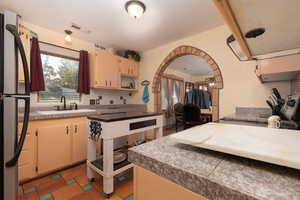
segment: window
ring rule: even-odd
[[[59,102],[61,97],[61,96],[65,96],[68,102],[80,102],[80,94],[76,92],[77,86],[77,77],[79,66],[79,61],[75,59],[70,58],[66,56],[62,56],[50,53],[41,52],[41,57],[42,61],[45,83],[46,91],[39,92],[39,102],[47,103],[54,102]]]

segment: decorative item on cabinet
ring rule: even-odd
[[[132,59],[138,62],[140,62],[141,58],[141,57],[138,52],[131,50],[127,50],[125,53],[125,57],[129,59]]]
[[[96,43],[94,44],[96,49],[101,50],[105,50],[107,49],[99,44]]]

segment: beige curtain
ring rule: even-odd
[[[173,100],[175,89],[174,91],[175,83],[173,82],[176,82],[172,79],[167,79],[168,81],[168,106],[167,113],[168,111],[168,116],[172,116],[174,109],[173,110],[174,102],[174,98]]]
[[[168,107],[168,80],[165,78],[161,78],[160,91],[161,89],[161,109],[165,111],[167,111]]]
[[[174,82],[175,90],[178,100],[178,103],[182,103],[183,105],[184,101],[184,97],[185,93],[184,88],[184,83],[183,81],[179,81],[177,80]]]

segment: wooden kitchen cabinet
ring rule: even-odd
[[[30,72],[30,53],[31,43],[30,38],[31,40],[31,35],[30,31],[23,28],[20,28],[19,33],[20,33],[20,37],[22,41],[25,52],[25,54],[27,61],[28,65],[28,69]],[[24,82],[25,80],[23,66],[21,58],[20,53],[18,53],[18,81],[20,82]]]
[[[124,58],[118,58],[119,66],[121,74],[121,75],[131,77],[137,78],[139,74],[139,63],[135,61]]]
[[[102,88],[111,89],[122,90],[121,85],[121,76],[126,76],[134,78],[138,78],[139,74],[139,63],[135,61],[124,58],[119,56],[113,55],[108,52],[100,50],[96,50],[90,54],[90,79],[92,88]]]
[[[163,200],[169,199],[176,200],[208,200],[208,199],[187,189],[168,180],[149,171],[143,168],[139,167],[135,165],[134,168],[134,200]]]
[[[87,138],[88,134],[87,133],[86,120],[79,119],[79,120],[75,122],[74,121],[72,126],[73,130],[72,143],[73,141],[72,148],[72,162],[75,163],[82,161],[87,159]]]
[[[35,151],[35,143],[36,145],[35,138],[36,140],[35,133],[35,129],[30,126],[29,125],[27,132],[26,139],[24,143],[22,151],[19,158],[18,164],[18,168],[19,180],[24,180],[32,178],[36,175],[36,171],[35,170],[36,166]],[[19,135],[20,135],[22,127],[22,125],[20,122],[18,127],[19,131]]]
[[[90,71],[91,83],[91,87],[94,88],[119,88],[120,86],[120,77],[119,66],[117,58],[113,55],[108,52],[98,50],[90,54],[91,69]]]
[[[46,174],[55,170],[69,166],[79,162],[85,161],[87,158],[87,125],[85,117],[75,117],[73,118],[54,119],[30,121],[25,142],[20,157],[18,164],[19,174],[19,181],[24,181],[33,178],[37,176]],[[23,125],[19,123],[19,134]]]
[[[72,137],[71,129],[71,125],[64,122],[64,120],[57,123],[50,124],[42,127],[38,128],[37,143],[37,163],[38,173],[40,174],[69,165],[71,162],[72,151],[71,144],[71,135]]]

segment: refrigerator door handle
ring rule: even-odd
[[[21,58],[23,66],[24,77],[25,81],[24,80],[25,88],[25,94],[23,95],[30,95],[30,86],[29,75],[28,64],[26,58],[24,47],[22,43],[21,39],[18,33],[16,25],[8,24],[7,23],[6,28],[14,37],[16,46],[20,53]]]
[[[7,162],[5,166],[8,167],[12,167],[16,165],[18,161],[19,157],[23,147],[24,142],[26,137],[28,125],[29,124],[30,108],[30,98],[28,97],[17,97],[17,99],[22,99],[25,101],[24,118],[23,124],[22,127],[21,135],[15,151],[15,154],[12,159],[11,159]],[[18,137],[18,133],[17,136],[15,137]]]

